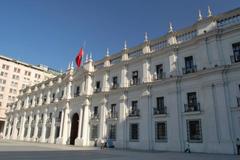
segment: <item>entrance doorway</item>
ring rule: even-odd
[[[75,141],[75,140],[77,137],[78,133],[78,129],[79,117],[78,113],[75,113],[72,118],[71,132],[70,137],[70,144],[73,145],[74,145]]]

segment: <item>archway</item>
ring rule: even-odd
[[[78,133],[78,129],[79,117],[78,113],[75,113],[72,118],[71,130],[70,139],[70,144],[73,145],[74,145],[75,141],[76,137],[77,139]]]

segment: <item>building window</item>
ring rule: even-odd
[[[231,56],[231,61],[232,63],[239,62],[240,62],[240,42],[232,44],[233,54],[233,56]]]
[[[133,71],[132,74],[132,78],[131,85],[135,85],[139,84],[140,80],[139,82],[138,73],[138,71]]]
[[[1,86],[0,85],[0,90],[2,93],[5,89],[5,87]]]
[[[2,69],[9,70],[9,65],[3,64],[2,67]]]
[[[110,110],[109,115],[110,113],[109,118],[117,118],[116,105],[117,104],[111,104]]]
[[[185,57],[185,68],[183,68],[183,73],[185,74],[192,73],[197,71],[197,68],[195,64],[194,66],[193,57],[194,56],[187,56],[189,57]]]
[[[156,66],[156,78],[157,80],[165,78],[165,75],[163,71],[163,65],[161,64],[157,65]]]
[[[6,80],[4,79],[0,79],[0,83],[2,84],[6,84]]]
[[[0,94],[0,99],[3,99],[3,94]]]
[[[94,116],[98,116],[98,111],[99,113],[98,108],[98,106],[94,106],[93,110],[93,114]]]
[[[112,89],[114,89],[118,88],[119,84],[118,86],[118,77],[116,76],[115,75],[112,79]]]
[[[14,68],[14,72],[16,73],[20,73],[20,69],[15,67]]]
[[[25,71],[25,74],[23,75],[27,76],[31,76],[31,72],[29,71]]]
[[[100,81],[96,81],[95,90],[95,92],[100,92],[101,90],[101,88]]]
[[[201,124],[201,120],[187,120],[187,138],[189,142],[193,142],[200,143],[202,142],[202,137]]]
[[[139,137],[139,127],[138,123],[132,123],[134,124],[130,124],[130,141],[138,141]]]
[[[191,93],[187,93],[187,101],[188,103],[184,105],[185,109],[185,112],[200,111],[200,105],[197,101],[197,97],[196,92],[189,92]]]
[[[110,126],[109,124],[109,137],[108,138],[112,140],[116,140],[116,125],[115,124],[111,124]]]
[[[4,77],[7,77],[8,73],[6,72],[1,71],[0,75]]]
[[[155,127],[155,137],[156,141],[167,141],[167,123],[165,122],[156,122]]]
[[[91,139],[94,140],[97,138],[98,138],[98,125],[92,125],[91,128]]]
[[[167,110],[164,104],[164,97],[157,97],[156,99],[156,103],[157,105],[155,109],[154,107],[154,113],[155,115],[160,114],[166,114],[167,112]]]
[[[139,116],[140,114],[140,112],[138,108],[138,101],[132,101],[132,104],[129,115],[131,117]]]
[[[76,97],[80,95],[80,87],[78,86],[76,86],[76,90],[74,96]]]

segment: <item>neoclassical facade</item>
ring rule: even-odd
[[[236,138],[240,136],[240,8],[213,17],[209,8],[207,17],[203,19],[200,13],[197,23],[178,31],[174,31],[171,23],[167,34],[157,39],[149,40],[146,35],[143,43],[133,48],[127,48],[126,42],[121,52],[111,55],[107,52],[106,57],[98,61],[93,61],[91,57],[86,59],[86,61],[80,69],[74,69],[71,64],[65,73],[36,85],[24,89],[19,97],[17,102],[9,105],[4,132],[5,139],[9,139],[27,141],[47,143],[68,144],[83,146],[93,146],[96,140],[99,144],[99,139],[112,139],[116,148],[168,151],[184,151],[186,142],[189,142],[191,150],[195,152],[216,153],[236,153],[235,142]]]

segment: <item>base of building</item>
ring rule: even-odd
[[[75,146],[84,146],[84,140],[81,138],[76,138],[75,141],[74,145],[75,143]]]

